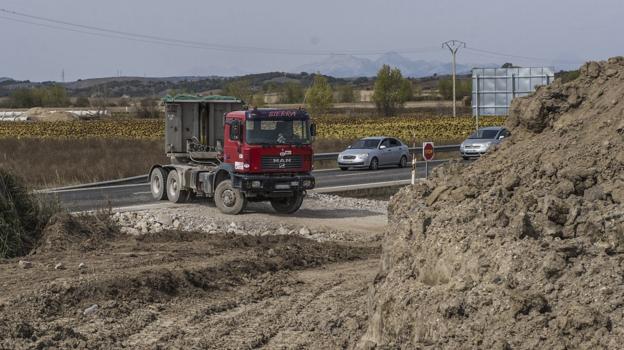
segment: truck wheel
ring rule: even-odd
[[[407,158],[406,156],[402,156],[400,160],[399,167],[399,168],[403,168],[407,166]]]
[[[167,198],[166,184],[167,176],[167,171],[163,168],[159,167],[154,169],[150,175],[150,187],[153,198],[157,200],[166,200]]]
[[[304,195],[300,192],[296,192],[293,196],[285,198],[276,198],[269,200],[272,206],[276,212],[284,214],[290,214],[296,212],[301,206],[303,201]]]
[[[236,215],[243,211],[245,209],[247,200],[244,194],[240,190],[233,187],[231,180],[224,180],[217,185],[214,197],[215,203],[218,209],[225,214]]]
[[[176,203],[184,203],[188,198],[188,191],[182,189],[181,184],[180,178],[178,173],[175,169],[170,171],[167,178],[167,182],[166,186],[167,194],[169,201]]]

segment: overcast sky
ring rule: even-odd
[[[71,27],[0,12],[0,41],[1,45],[0,75],[18,79],[43,80],[60,80],[63,69],[67,81],[83,78],[122,75],[153,76],[231,74],[253,72],[290,70],[300,65],[322,59],[324,53],[360,51],[375,59],[374,53],[384,51],[398,51],[408,58],[442,61],[450,61],[450,52],[439,48],[442,41],[456,39],[466,41],[469,48],[534,58],[503,57],[470,50],[461,50],[457,57],[460,63],[488,63],[511,62],[522,65],[548,65],[557,67],[590,59],[605,59],[622,53],[624,46],[624,2],[620,0],[525,0],[521,2],[494,0],[438,0],[434,1],[398,0],[319,0],[309,1],[285,0],[231,0],[211,1],[111,0],[103,1],[81,0],[1,0],[0,8],[51,19],[132,33],[232,47],[236,51],[189,48],[103,37],[12,21],[7,18],[67,28]],[[73,26],[78,31],[94,31]],[[290,54],[279,53],[288,49]],[[311,52],[319,55],[302,55]]]

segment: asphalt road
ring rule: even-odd
[[[73,211],[83,211],[111,207],[115,208],[157,202],[152,198],[148,182],[147,183],[128,184],[100,187],[60,190],[42,195],[57,196],[64,208]],[[335,190],[339,191],[356,186],[378,187],[394,181],[411,179],[411,168],[386,168],[374,171],[368,170],[358,170],[342,171],[338,169],[320,170],[312,172],[316,180],[316,189]],[[422,178],[425,174],[424,163],[420,162],[417,167],[417,177]],[[443,160],[430,163],[430,168],[443,163]]]

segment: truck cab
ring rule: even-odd
[[[278,213],[292,213],[299,209],[307,190],[314,188],[315,182],[312,175],[313,151],[311,144],[315,133],[315,126],[304,109],[261,109],[233,110],[241,101],[220,96],[208,98],[183,96],[165,98],[166,116],[166,151],[173,161],[169,165],[154,165],[149,173],[153,197],[181,203],[194,196],[213,197],[216,205],[223,213],[238,214],[244,209],[248,201],[268,201]],[[230,109],[220,117],[213,112],[217,110]]]

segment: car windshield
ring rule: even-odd
[[[489,129],[487,130],[479,130],[471,135],[470,135],[469,139],[493,139],[497,136],[498,130],[493,130]]]
[[[245,125],[246,135],[246,142],[249,144],[310,144],[310,138],[308,124],[307,120],[274,120],[258,119],[256,120],[247,120]]]
[[[375,149],[379,143],[379,139],[362,139],[357,141],[356,141],[349,147],[352,149]]]

